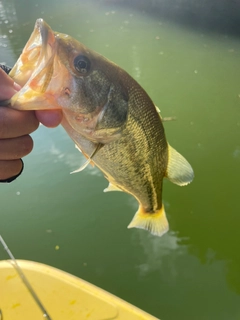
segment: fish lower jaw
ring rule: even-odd
[[[35,92],[31,92],[31,93],[27,92],[23,94],[22,95],[21,90],[13,96],[10,101],[12,109],[13,108],[19,110],[44,110],[61,109],[61,107],[56,105],[56,103],[53,103],[54,99],[54,97],[50,95],[43,94]]]

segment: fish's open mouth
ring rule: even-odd
[[[26,104],[36,99],[36,96],[41,97],[40,100],[45,100],[44,94],[52,77],[54,66],[54,58],[56,50],[56,41],[55,34],[47,23],[45,23],[43,19],[37,19],[34,29],[18,60],[9,74],[14,80],[23,87],[17,94],[15,94],[11,100],[11,105],[19,109],[26,109]]]

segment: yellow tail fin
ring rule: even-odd
[[[166,233],[169,229],[169,227],[164,208],[163,204],[160,210],[159,210],[155,213],[148,213],[144,212],[143,208],[140,206],[138,210],[130,224],[129,223],[128,228],[139,228],[144,229],[150,231],[153,235],[160,236],[161,236]]]

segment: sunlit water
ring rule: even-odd
[[[48,129],[42,126],[32,134],[35,145],[33,152],[24,159],[25,169],[21,177],[9,185],[0,185],[0,232],[17,258],[39,261],[60,268],[83,278],[117,295],[162,319],[171,320],[213,319],[224,320],[240,319],[240,258],[239,247],[240,209],[239,200],[240,152],[240,41],[236,38],[188,29],[169,21],[159,20],[137,10],[119,7],[110,2],[51,1],[31,2],[5,0],[0,2],[0,61],[13,65],[32,31],[36,18],[43,17],[54,30],[72,35],[86,45],[114,61],[126,70],[144,87],[161,111],[163,116],[174,116],[178,120],[164,124],[168,141],[189,160],[195,170],[195,180],[191,185],[181,188],[165,180],[164,187],[164,202],[170,224],[170,232],[159,239],[142,230],[126,228],[137,209],[137,203],[131,196],[120,193],[102,193],[108,183],[96,168],[89,167],[82,173],[70,175],[84,160],[62,128]],[[0,247],[0,259],[7,259],[6,255]]]

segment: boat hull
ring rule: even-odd
[[[65,272],[47,265],[31,261],[16,260],[52,319],[65,320],[82,320],[80,319],[95,320],[119,319],[126,320],[156,320],[158,319],[115,296],[83,280]],[[43,320],[43,314],[16,271],[11,261],[5,260],[0,262],[0,309],[2,313],[2,319],[21,320]]]

